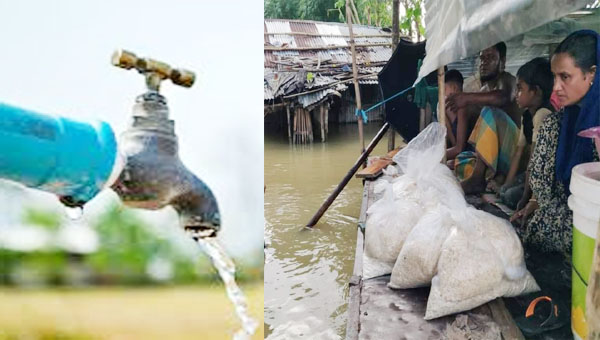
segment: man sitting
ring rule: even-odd
[[[484,191],[488,180],[495,179],[497,183],[502,184],[510,166],[510,162],[518,137],[521,116],[521,112],[515,102],[516,78],[503,70],[506,59],[506,44],[501,42],[480,52],[480,77],[482,85],[480,92],[474,93],[459,92],[446,96],[446,109],[457,112],[465,109],[465,115],[471,117],[479,113],[476,124],[467,142],[473,147],[474,151],[463,151],[457,155],[454,164],[455,172],[466,194],[480,193]]]

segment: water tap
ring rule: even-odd
[[[114,53],[112,59],[113,65],[127,69],[135,69],[146,78],[147,92],[137,97],[133,108],[131,124],[120,136],[119,149],[125,159],[125,164],[118,178],[111,187],[120,197],[124,204],[131,207],[155,210],[170,205],[178,212],[181,226],[195,239],[215,236],[220,228],[220,216],[216,199],[207,185],[187,169],[178,156],[178,143],[174,128],[174,121],[169,119],[169,111],[166,98],[159,93],[160,83],[169,78],[174,84],[190,88],[196,79],[193,72],[181,69],[173,69],[166,63],[146,58],[139,58],[130,52],[119,50]]]

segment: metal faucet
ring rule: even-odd
[[[131,124],[120,137],[120,151],[125,159],[125,165],[119,177],[111,187],[119,196],[125,205],[132,207],[155,210],[170,205],[178,212],[181,226],[195,239],[210,237],[215,237],[220,229],[220,216],[216,199],[208,187],[185,167],[179,158],[177,137],[174,131],[174,121],[169,119],[169,111],[166,99],[158,91],[162,80],[170,79],[174,84],[190,88],[196,79],[193,72],[181,69],[172,69],[168,64],[147,58],[138,58],[131,52],[119,50],[113,54],[112,61],[113,65],[127,69],[135,69],[145,77],[148,91],[137,97],[134,105]]]

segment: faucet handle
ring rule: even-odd
[[[111,61],[114,66],[120,67],[128,70],[134,68],[146,77],[146,83],[149,90],[158,92],[162,80],[169,79],[175,84],[184,87],[191,87],[195,80],[195,74],[191,71],[183,69],[174,69],[167,63],[148,58],[139,58],[134,53],[121,49],[114,52],[112,56]]]

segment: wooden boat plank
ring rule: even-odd
[[[355,177],[360,178],[373,179],[379,176],[383,173],[382,169],[383,169],[394,162],[389,158],[385,158],[379,157],[371,160],[370,164],[365,168],[359,171],[355,175]]]

